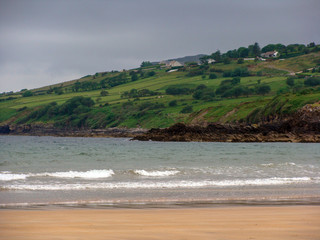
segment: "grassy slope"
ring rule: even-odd
[[[269,112],[264,108],[272,101],[280,101],[284,102],[284,107],[289,113],[293,111],[307,103],[313,103],[320,99],[320,92],[313,92],[304,95],[298,94],[284,94],[279,96],[273,100],[279,90],[287,87],[285,82],[286,78],[285,74],[289,72],[296,72],[308,68],[317,66],[315,61],[320,59],[320,53],[312,53],[310,54],[281,61],[265,62],[257,63],[249,61],[239,65],[234,62],[228,65],[220,64],[216,64],[212,67],[219,69],[228,70],[243,66],[249,67],[252,72],[262,71],[265,75],[260,77],[254,76],[241,78],[241,85],[251,87],[255,87],[258,81],[271,87],[271,93],[265,96],[252,95],[248,97],[230,98],[207,102],[193,99],[191,95],[173,96],[165,94],[165,89],[169,86],[174,85],[193,88],[201,84],[204,84],[211,88],[215,89],[219,86],[220,82],[227,79],[220,77],[216,79],[208,79],[208,75],[204,80],[201,76],[191,77],[186,77],[186,72],[177,72],[167,73],[163,70],[157,70],[155,76],[124,84],[108,89],[109,95],[104,97],[100,96],[101,90],[90,91],[86,92],[71,92],[60,95],[52,94],[48,94],[29,97],[22,97],[18,94],[12,95],[18,99],[4,101],[0,102],[0,120],[2,123],[9,122],[13,122],[27,114],[34,108],[55,101],[59,106],[74,96],[80,96],[91,97],[96,103],[97,111],[104,111],[98,109],[101,104],[109,103],[109,107],[114,113],[122,112],[122,118],[106,126],[119,126],[134,127],[141,126],[146,128],[157,127],[166,127],[171,125],[176,122],[182,121],[188,123],[200,123],[204,121],[217,122],[231,122],[245,119],[249,114],[255,111],[262,116],[265,112]],[[165,104],[166,108],[160,110],[147,111],[143,116],[137,117],[130,113],[130,109],[123,109],[122,103],[129,101],[120,97],[124,91],[129,91],[134,88],[137,89],[147,89],[164,93],[160,96],[146,97],[142,98],[138,101],[133,102],[133,106],[137,106],[143,102],[149,101],[161,103]],[[83,81],[89,80],[99,82],[105,77],[98,73],[94,78],[91,76],[78,80]],[[181,109],[187,105],[192,105],[194,111],[189,114],[184,114],[180,113]],[[174,107],[168,107],[167,103],[172,100],[177,100],[178,105]],[[67,82],[63,83],[63,87],[72,86],[77,80]],[[36,92],[49,89],[49,86],[34,90]],[[28,108],[24,111],[18,111],[24,107]],[[117,74],[112,73],[107,76],[113,76]],[[303,80],[297,80],[297,82],[303,82]],[[51,121],[49,120],[42,120],[45,122]],[[3,95],[0,99],[6,98]],[[274,112],[269,109],[271,114]],[[61,86],[60,83],[55,86]]]

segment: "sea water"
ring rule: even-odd
[[[251,143],[151,142],[130,141],[126,138],[83,138],[12,136],[0,136],[0,207],[51,206],[84,206],[89,207],[116,206],[162,206],[204,204],[260,204],[306,203],[320,204],[320,145],[316,143]]]

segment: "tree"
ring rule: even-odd
[[[182,113],[191,113],[193,110],[192,106],[189,105],[185,107],[179,112]]]
[[[136,73],[133,73],[131,76],[131,81],[134,81],[138,80],[139,77],[138,76]]]
[[[221,60],[221,54],[220,50],[217,50],[216,52],[211,55],[213,59],[217,62],[220,62]]]
[[[237,50],[238,52],[239,57],[244,58],[248,57],[249,53],[249,49],[244,47],[241,47]]]
[[[143,61],[140,66],[143,67],[147,67],[152,66],[152,63],[149,61]]]
[[[202,88],[204,89],[199,89],[194,92],[193,97],[194,99],[201,100],[199,99],[204,100],[213,100],[215,96],[215,91],[213,89],[207,88]]]
[[[226,65],[231,63],[231,62],[230,58],[226,57],[223,59],[223,63]]]
[[[103,90],[100,92],[101,97],[102,96],[107,96],[109,93],[107,91]]]
[[[266,85],[261,85],[263,86],[259,86],[256,91],[259,95],[262,94],[260,95],[264,95],[270,92],[271,90],[270,86]]]
[[[320,85],[320,77],[312,77],[308,78],[308,79],[304,81],[304,84],[307,86],[315,86]]]
[[[309,43],[307,46],[308,48],[315,47],[315,43],[313,42]]]
[[[29,97],[33,96],[33,93],[30,91],[29,90],[25,91],[22,95],[22,97]]]
[[[61,95],[64,93],[61,87],[56,87],[54,88],[53,89],[53,90],[56,94]]]
[[[231,76],[235,77],[239,76],[240,77],[244,77],[249,76],[249,72],[248,68],[244,67],[245,68],[237,68],[233,71]]]
[[[100,81],[100,84],[101,88],[106,88],[107,86],[107,79],[104,79]]]
[[[286,81],[286,84],[291,87],[293,87],[295,85],[294,78],[290,77],[288,77]]]
[[[253,50],[253,54],[256,58],[256,56],[260,56],[261,52],[261,50],[259,44],[256,42],[253,46],[252,52]]]
[[[243,58],[239,58],[237,62],[237,64],[243,64],[244,63],[244,59]]]
[[[214,73],[212,73],[209,75],[209,79],[216,79],[217,77],[218,76]]]
[[[233,85],[237,85],[240,84],[241,79],[239,78],[241,77],[234,77],[232,80],[231,84]]]
[[[186,95],[190,93],[192,91],[188,88],[174,87],[168,87],[166,90],[166,94],[173,95]]]
[[[152,72],[148,72],[148,76],[151,77],[155,75],[156,75],[155,71],[150,71]]]
[[[177,100],[174,100],[170,101],[168,105],[171,107],[177,106]]]

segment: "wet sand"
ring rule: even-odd
[[[28,240],[62,239],[66,240],[81,239],[100,240],[127,239],[138,240],[163,239],[168,240],[181,239],[239,240],[245,239],[274,240],[320,240],[320,206],[250,206],[248,207],[193,208],[163,209],[58,209],[36,210],[0,210],[0,239],[11,240],[21,239]]]

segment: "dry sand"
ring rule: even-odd
[[[195,208],[181,209],[67,209],[43,210],[0,210],[0,238],[5,240],[20,239],[44,240],[49,239],[84,239],[88,240],[101,239],[105,240],[120,239],[148,240],[157,239],[173,240],[178,239],[184,240],[191,239],[230,240],[250,239],[269,240],[320,240],[320,206],[284,206],[260,207],[252,206],[250,207]]]

